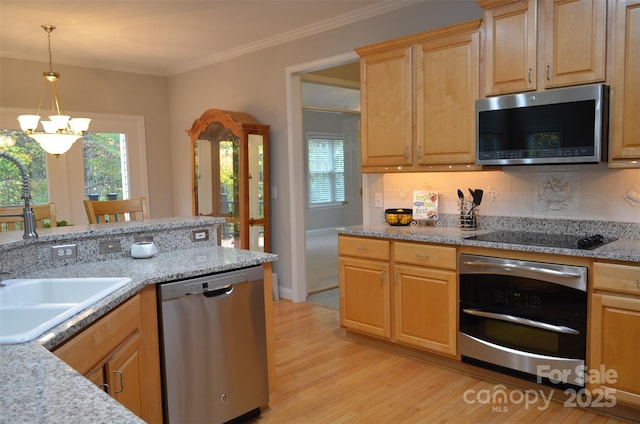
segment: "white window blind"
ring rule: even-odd
[[[344,141],[341,135],[310,133],[307,135],[308,157],[308,199],[310,207],[317,206],[323,206],[343,202],[345,198],[344,165]]]

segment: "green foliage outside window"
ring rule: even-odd
[[[46,168],[46,154],[36,141],[25,135],[22,131],[2,130],[1,132],[3,136],[10,136],[17,140],[14,146],[7,147],[4,151],[19,160],[27,169],[29,174],[31,191],[31,204],[39,204],[48,203],[48,192]],[[0,159],[0,205],[20,205],[24,204],[22,197],[22,181],[19,169],[11,162],[4,159]]]

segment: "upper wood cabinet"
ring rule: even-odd
[[[393,166],[412,166],[412,118],[413,112],[411,55],[412,49],[408,45],[381,51],[371,50],[362,50],[358,52],[362,57],[360,62],[361,72],[361,143],[362,167]]]
[[[462,170],[475,163],[475,102],[479,94],[479,19],[411,36],[357,49],[361,63],[362,172],[387,172],[420,171],[453,169]]]
[[[613,40],[613,67],[610,122],[611,127],[610,140],[610,167],[636,167],[640,166],[640,132],[638,121],[640,114],[640,53],[640,0],[620,0],[615,3],[615,10]]]
[[[606,81],[606,46],[607,0],[478,0],[478,4],[484,9],[484,36],[482,54],[483,94],[487,96]]]

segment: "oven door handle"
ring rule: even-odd
[[[481,317],[495,319],[520,324],[542,329],[559,333],[576,335],[581,333],[577,330],[569,327],[549,324],[542,322],[505,314],[488,312],[476,309],[468,309],[464,308],[462,312],[472,315]]]
[[[526,271],[566,278],[580,278],[581,275],[573,273],[559,271],[541,267],[530,266],[526,266],[510,263],[494,263],[479,261],[464,261],[463,264],[471,267],[492,268],[502,268],[506,271]]]

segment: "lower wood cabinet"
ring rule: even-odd
[[[588,387],[592,392],[597,389],[608,389],[609,393],[619,402],[640,407],[640,267],[627,265],[594,262],[593,292],[591,299],[591,309],[588,370],[596,370],[600,378],[589,382]],[[615,376],[603,373],[602,370],[615,371]]]
[[[397,242],[339,235],[340,318],[343,327],[365,334],[387,339],[402,344],[448,355],[456,356],[457,305],[456,249],[422,243]]]
[[[390,305],[390,284],[389,241],[339,236],[339,266],[340,320],[341,326],[371,335],[386,338],[391,338]]]
[[[155,286],[149,286],[71,339],[55,349],[53,353],[108,393],[138,416],[147,422],[162,422],[162,414],[159,353]]]

